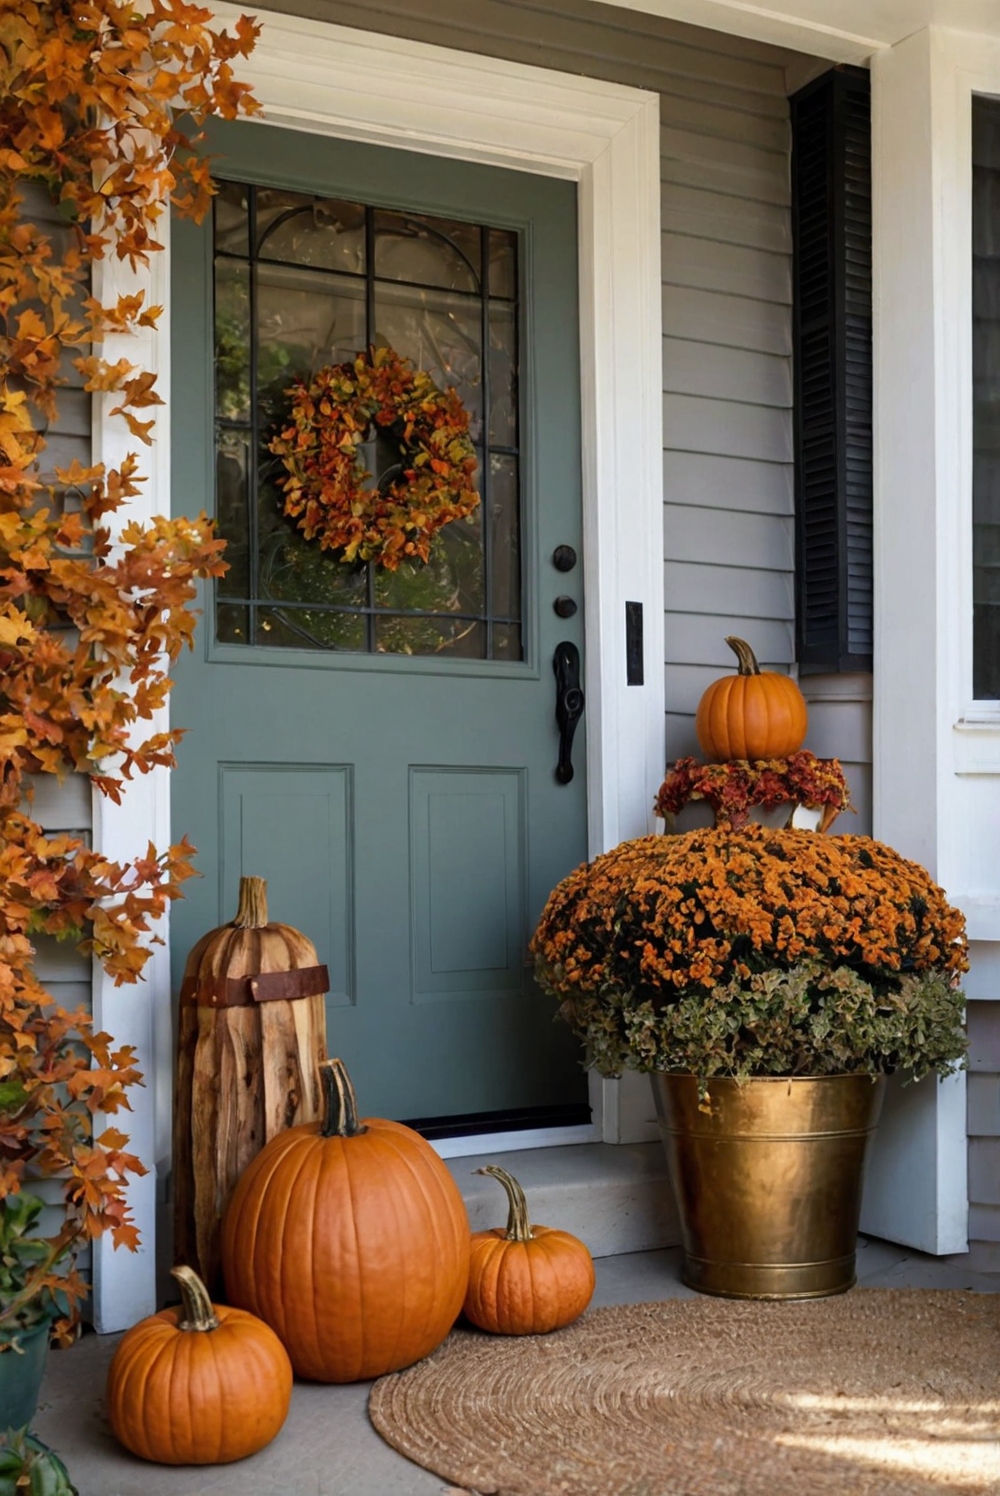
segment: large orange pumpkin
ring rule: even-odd
[[[714,681],[703,694],[697,710],[695,725],[701,747],[709,761],[784,759],[799,750],[806,735],[808,720],[806,703],[796,682],[784,674],[761,670],[750,645],[736,637],[727,637],[726,642],[738,657],[738,673]]]
[[[172,1270],[182,1290],[182,1307],[165,1310],[134,1325],[118,1344],[108,1372],[105,1407],[115,1436],[129,1451],[145,1459],[168,1465],[225,1463],[251,1456],[271,1441],[285,1423],[292,1391],[292,1370],[286,1350],[269,1327],[242,1310],[212,1304],[204,1285],[191,1268],[181,1267]]]
[[[592,1257],[584,1242],[564,1231],[530,1224],[524,1193],[517,1180],[501,1168],[491,1165],[477,1171],[497,1178],[508,1195],[509,1209],[507,1226],[473,1234],[468,1288],[464,1305],[465,1314],[478,1328],[505,1335],[544,1334],[572,1323],[589,1304],[596,1284]]]
[[[347,1382],[380,1376],[423,1358],[445,1338],[461,1309],[468,1280],[469,1228],[464,1203],[450,1172],[428,1143],[413,1130],[393,1121],[369,1118],[359,1123],[353,1086],[341,1060],[321,1065],[325,1111],[323,1123],[297,1126],[274,1138],[252,1162],[236,1188],[222,1225],[222,1258],[228,1298],[271,1324],[285,1345],[297,1375],[321,1382]]]

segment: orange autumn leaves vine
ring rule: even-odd
[[[135,293],[104,307],[90,294],[90,267],[110,254],[134,267],[159,249],[157,223],[169,204],[197,219],[207,210],[212,190],[207,162],[198,155],[197,128],[212,113],[231,118],[257,108],[232,66],[252,50],[258,28],[244,16],[229,33],[210,27],[211,12],[179,0],[148,0],[140,12],[115,0],[0,0],[0,1200],[40,1175],[57,1175],[65,1182],[66,1221],[28,1291],[53,1288],[52,1266],[79,1240],[111,1229],[116,1244],[137,1245],[124,1191],[126,1179],[144,1169],[115,1126],[94,1137],[96,1115],[128,1109],[127,1089],[140,1081],[134,1050],[92,1030],[86,1012],[62,1009],[38,977],[34,942],[39,935],[70,939],[97,956],[117,984],[140,979],[158,919],[192,871],[187,842],[119,866],[72,835],[47,835],[31,811],[35,777],[86,772],[101,792],[118,801],[125,780],[171,762],[178,733],[151,730],[169,691],[168,666],[192,636],[195,581],[224,571],[221,546],[205,517],[123,524],[114,538],[110,521],[142,490],[138,457],[132,452],[117,466],[45,471],[45,440],[68,362],[76,368],[88,393],[114,395],[114,410],[139,443],[150,444],[158,395],[154,376],[123,358],[112,362],[101,356],[105,337],[155,325],[159,312]],[[46,193],[66,223],[53,233],[34,223],[25,193]],[[84,1288],[73,1272],[61,1285],[71,1307]]]

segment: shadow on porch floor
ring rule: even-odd
[[[36,1424],[37,1432],[61,1453],[82,1496],[290,1496],[439,1496],[452,1487],[411,1463],[385,1445],[367,1421],[368,1384],[340,1387],[296,1384],[288,1421],[276,1441],[251,1461],[223,1467],[168,1469],[136,1461],[115,1444],[103,1417],[102,1392],[106,1370],[118,1337],[87,1335],[73,1350],[51,1354]],[[859,1242],[858,1283],[870,1287],[962,1288],[977,1291],[1000,1290],[998,1276],[971,1273],[954,1259],[936,1259],[864,1237]],[[680,1249],[674,1249],[598,1258],[594,1306],[647,1301],[673,1296],[693,1296],[679,1281]]]

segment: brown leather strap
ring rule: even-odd
[[[203,987],[198,994],[199,1005],[217,1008],[241,1006],[252,1006],[256,1003],[279,1000],[291,1000],[324,993],[329,990],[329,974],[325,965],[225,979],[214,987]]]

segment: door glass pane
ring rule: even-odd
[[[480,294],[481,231],[476,225],[423,216],[376,211],[374,215],[375,245],[375,273],[377,277]]]
[[[405,285],[379,282],[375,288],[375,343],[379,346],[389,346],[430,374],[439,388],[454,387],[471,418],[470,433],[474,443],[482,439],[482,302],[467,297]]]
[[[273,189],[257,188],[256,195],[257,255],[262,259],[363,275],[365,270],[365,210],[360,205]]]
[[[221,184],[214,210],[218,526],[228,545],[229,571],[217,586],[216,629],[219,642],[262,647],[510,660],[522,659],[518,355],[518,235],[511,231],[229,181]],[[443,526],[433,537],[427,562],[406,559],[396,570],[354,562],[307,539],[284,511],[283,463],[268,448],[288,417],[290,384],[380,346],[391,347],[444,388],[454,387],[468,414],[478,464],[474,482],[481,501],[471,515]],[[359,450],[371,489],[397,481],[406,452],[401,431],[370,430]]]
[[[1000,100],[973,98],[973,369],[974,391],[973,441],[973,660],[974,694],[977,699],[1000,699]]]

